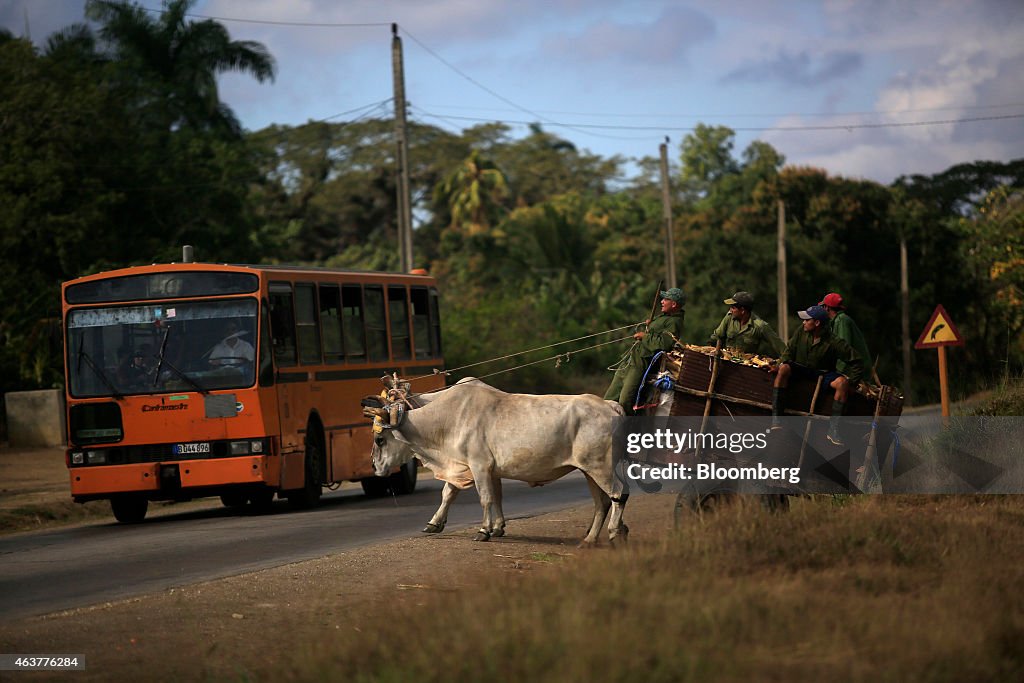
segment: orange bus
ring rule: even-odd
[[[414,461],[388,478],[376,478],[370,458],[372,433],[361,411],[360,398],[381,391],[380,376],[395,371],[406,378],[432,375],[416,383],[418,391],[442,387],[445,381],[431,369],[443,366],[437,286],[428,276],[299,267],[183,263],[134,267],[83,277],[62,284],[68,439],[67,458],[72,496],[76,503],[109,498],[114,516],[121,522],[141,522],[151,500],[180,500],[219,495],[226,506],[269,506],[275,495],[300,508],[316,504],[324,485],[359,480],[367,494],[410,493],[417,482]]]

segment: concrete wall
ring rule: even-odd
[[[5,394],[5,402],[8,440],[11,447],[42,446],[63,446],[66,440],[66,419],[64,395],[63,389],[11,392]]]

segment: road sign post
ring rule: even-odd
[[[964,346],[963,338],[943,306],[939,303],[914,346],[918,349],[936,348],[938,353],[941,406],[942,415],[944,419],[950,416],[946,346]]]

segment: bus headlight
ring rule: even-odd
[[[252,440],[250,443],[250,447],[251,453],[255,454],[259,454],[263,453],[264,445],[262,440]]]
[[[76,451],[71,453],[71,463],[74,465],[82,465],[85,461],[85,457],[84,453],[80,451]]]
[[[230,454],[233,456],[249,454],[249,441],[234,441],[230,442]]]
[[[103,450],[91,450],[86,453],[88,464],[105,464],[107,461],[107,453]]]

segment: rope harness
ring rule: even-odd
[[[369,397],[363,401],[363,415],[373,419],[373,432],[378,435],[401,424],[406,411],[419,407],[414,397],[421,395],[454,388],[457,384],[429,391],[411,393],[411,382],[439,375],[449,376],[455,372],[480,365],[588,339],[598,336],[636,327],[643,323],[636,323],[613,329],[558,342],[445,370],[434,369],[432,373],[407,379],[399,378],[397,373],[382,378],[386,386],[378,397]],[[631,335],[567,352],[486,374],[475,378],[481,379],[554,360],[556,368],[571,361],[573,356],[582,352],[631,339]],[[374,403],[384,407],[375,408]],[[624,358],[630,353],[627,351]]]
[[[445,370],[434,369],[432,373],[411,378],[403,381],[410,382],[420,380],[438,375],[448,376],[456,372],[488,363],[504,360],[522,355],[584,340],[606,334],[610,334],[635,327],[641,323],[636,323],[617,328],[537,347],[527,350],[488,359]],[[517,370],[544,362],[555,361],[556,368],[571,361],[572,357],[582,352],[631,339],[630,335],[567,352],[556,354],[552,356],[479,376],[476,379],[482,379],[500,374]],[[628,350],[623,358],[629,355]],[[616,364],[622,363],[622,358]]]

